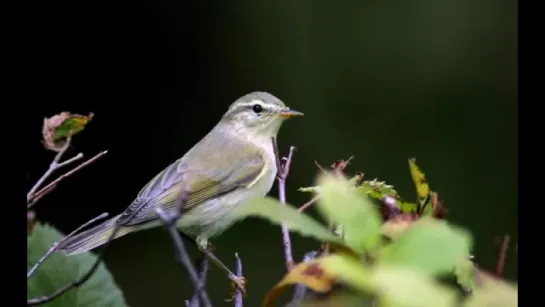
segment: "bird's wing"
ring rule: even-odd
[[[211,141],[204,140],[181,159],[176,161],[162,171],[143,188],[133,202],[120,216],[116,223],[124,226],[140,224],[157,219],[156,206],[160,206],[164,210],[170,210],[176,206],[176,201],[182,187],[186,190],[187,196],[184,211],[191,210],[191,208],[207,200],[212,199],[235,189],[253,184],[263,175],[263,171],[266,163],[261,152],[257,146],[246,144],[232,139],[228,141],[221,137],[221,141],[210,144]],[[207,151],[208,145],[213,145],[215,150]]]

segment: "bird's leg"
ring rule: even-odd
[[[239,277],[235,274],[224,264],[211,252],[209,243],[207,239],[201,237],[197,237],[196,242],[200,250],[213,262],[219,267],[227,273],[228,277],[242,292],[244,296],[246,295],[245,284],[246,281],[244,277]]]

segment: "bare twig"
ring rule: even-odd
[[[278,170],[277,178],[279,191],[279,199],[281,203],[285,204],[286,200],[285,183],[290,170],[291,162],[293,154],[295,147],[291,145],[289,153],[287,158],[280,158],[277,143],[275,138],[272,138],[273,147],[276,157],[276,162]],[[286,225],[282,223],[282,231],[284,250],[285,257],[287,270],[289,271],[293,268],[294,264],[292,253],[291,242],[289,231]],[[284,159],[284,163],[280,162]]]
[[[199,262],[200,271],[199,269],[200,281],[201,285],[205,285],[206,284],[206,280],[209,267],[209,259],[203,254]],[[190,302],[186,301],[186,305],[192,307],[198,307],[200,306],[199,299],[199,292],[195,292],[193,296],[192,297]]]
[[[109,152],[106,150],[99,153],[93,157],[84,162],[68,172],[60,176],[55,180],[37,192],[33,193],[30,198],[29,202],[26,209],[31,209],[36,202],[44,196],[53,190],[61,181],[70,176],[84,167],[90,164]],[[64,163],[73,159],[62,162]],[[83,155],[80,156],[83,157]],[[28,200],[28,195],[27,198]]]
[[[510,237],[509,235],[505,235],[502,240],[499,250],[495,273],[496,276],[501,278],[503,275],[503,271],[504,269],[507,252],[509,245]]]
[[[65,293],[72,288],[76,288],[82,285],[94,274],[101,262],[103,258],[105,252],[110,242],[114,239],[117,234],[119,229],[119,225],[116,225],[113,230],[94,263],[91,267],[83,276],[64,286],[60,288],[51,294],[47,296],[38,297],[27,300],[27,306],[35,306],[44,304],[52,301],[56,299]],[[134,211],[133,215],[139,211]]]
[[[155,209],[160,219],[170,236],[175,250],[175,256],[177,261],[186,268],[187,272],[194,287],[195,293],[199,293],[199,296],[204,307],[211,307],[212,305],[209,297],[204,288],[204,286],[199,277],[192,263],[185,247],[182,239],[176,227],[177,221],[181,218],[181,214],[187,200],[187,190],[185,186],[183,186],[180,191],[177,201],[177,208],[168,212],[164,211],[161,207],[157,206]]]
[[[302,212],[307,209],[316,202],[319,198],[319,196],[315,196],[309,201],[299,207],[298,210],[300,212]]]
[[[36,192],[43,184],[56,170],[74,162],[84,157],[82,153],[81,153],[63,162],[60,162],[61,158],[69,147],[71,139],[69,137],[61,150],[57,154],[49,166],[48,169],[42,176],[35,184],[27,194],[27,203],[31,202],[32,198],[34,198]]]
[[[34,274],[37,269],[52,253],[56,251],[59,246],[65,241],[83,229],[99,220],[106,218],[108,215],[108,213],[104,213],[87,222],[76,229],[66,236],[59,240],[54,243],[48,250],[27,273],[27,280]]]
[[[308,289],[305,285],[297,283],[295,286],[293,297],[291,303],[296,303],[302,300],[305,296],[308,290]],[[303,258],[303,262],[308,262],[316,258],[318,254],[318,252],[314,251],[310,251],[305,254]]]
[[[243,307],[243,297],[241,289],[240,290],[237,286],[235,289],[235,293],[234,306],[237,307]],[[235,266],[235,273],[240,279],[242,276],[242,262],[238,254],[239,253],[235,253],[235,257],[236,261]]]

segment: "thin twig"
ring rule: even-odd
[[[202,285],[206,284],[207,275],[209,268],[209,259],[203,254],[199,262],[199,266],[200,268],[199,273],[201,286]],[[195,292],[187,306],[194,307],[198,307],[200,306],[199,299],[199,292]]]
[[[90,164],[109,152],[106,150],[99,153],[93,157],[84,162],[68,172],[60,176],[55,180],[37,192],[33,193],[30,198],[29,202],[26,209],[31,209],[35,203],[45,195],[52,191],[62,180],[70,176],[84,167]],[[60,165],[74,159],[74,158],[66,161],[58,165]],[[84,156],[80,153],[81,157]]]
[[[299,284],[299,283],[295,285],[295,287],[293,297],[291,303],[297,303],[302,300],[305,296],[308,290],[308,288],[303,284]],[[318,252],[314,251],[310,251],[305,254],[303,258],[303,262],[308,262],[314,259],[315,259],[318,254]]]
[[[316,202],[319,198],[319,196],[317,195],[309,201],[299,207],[298,210],[300,212],[302,212],[308,208]]]
[[[102,249],[94,263],[88,271],[81,277],[68,284],[61,288],[60,288],[48,296],[45,296],[34,298],[27,300],[27,306],[35,306],[44,304],[52,301],[59,297],[65,293],[69,290],[73,288],[77,288],[83,284],[94,274],[101,262],[103,258],[105,252],[107,248],[110,243],[115,237],[119,229],[119,225],[116,225],[113,230],[110,236],[104,245]]]
[[[59,246],[69,238],[73,236],[84,228],[94,223],[99,220],[106,218],[108,215],[108,213],[102,213],[102,214],[92,219],[84,224],[80,226],[69,234],[61,239],[55,242],[48,250],[27,273],[27,280],[34,274],[37,269],[52,253],[56,251]]]
[[[505,235],[502,240],[499,251],[496,266],[496,271],[495,273],[497,277],[502,277],[506,259],[507,252],[509,245],[510,237],[509,235]]]
[[[277,177],[279,192],[279,199],[281,203],[286,204],[286,191],[285,185],[288,174],[289,174],[293,152],[295,151],[295,147],[291,146],[288,156],[282,165],[276,140],[275,138],[272,138],[273,147],[276,157],[276,162],[278,169],[278,173]],[[282,231],[284,250],[285,257],[287,270],[289,271],[293,268],[294,264],[292,253],[291,242],[289,231],[286,225],[282,223]]]
[[[234,307],[243,307],[243,297],[241,289],[237,288],[236,286],[235,291]],[[243,276],[242,273],[242,262],[238,254],[239,253],[235,253],[235,257],[236,261],[235,266],[235,272],[236,276],[240,278]]]
[[[63,162],[59,162],[70,145],[70,138],[68,138],[65,144],[62,148],[56,155],[52,162],[50,164],[47,171],[41,177],[35,184],[27,194],[27,203],[31,202],[34,197],[36,192],[43,184],[56,170],[76,161],[84,157],[82,153],[81,153]]]
[[[199,294],[203,307],[211,307],[212,305],[209,297],[204,288],[204,286],[200,281],[199,277],[192,263],[179,233],[176,227],[177,221],[181,218],[181,214],[187,200],[187,190],[184,185],[180,191],[177,201],[177,208],[168,212],[164,211],[159,205],[155,209],[160,219],[170,236],[175,250],[175,256],[177,261],[186,268],[187,272],[194,287],[195,293],[199,293]],[[183,177],[181,182],[184,182]]]

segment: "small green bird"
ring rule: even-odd
[[[69,238],[58,249],[70,255],[82,253],[105,244],[117,225],[116,239],[132,232],[161,226],[161,222],[156,212],[156,206],[166,211],[174,209],[182,184],[187,193],[186,202],[177,226],[184,234],[195,239],[200,249],[210,257],[214,255],[208,252],[208,239],[218,235],[231,226],[237,218],[232,216],[233,208],[251,198],[265,196],[270,190],[274,182],[277,172],[276,158],[271,139],[276,136],[285,119],[304,114],[290,109],[281,100],[266,92],[253,92],[239,98],[232,104],[216,126],[181,158],[172,163],[150,181],[138,194],[134,200],[124,212],[95,227]],[[244,281],[233,274],[218,259],[211,259],[229,274],[229,278],[235,282],[240,288],[244,290]]]

